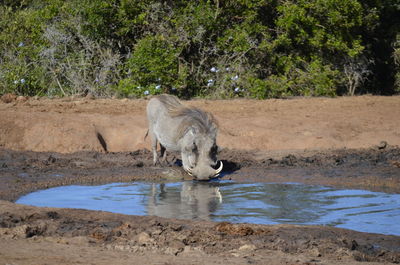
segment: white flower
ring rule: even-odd
[[[240,92],[240,88],[238,87],[237,87],[233,90],[237,93]]]
[[[209,87],[213,85],[214,84],[214,80],[213,79],[209,79],[208,82],[207,86]]]
[[[158,85],[154,88],[158,90],[161,88],[161,85]]]
[[[21,79],[20,81],[22,85],[23,84],[25,83],[25,79]]]
[[[215,67],[213,67],[209,70],[212,72],[216,72],[215,73],[219,72],[219,69]]]
[[[149,95],[149,91],[147,89],[145,92],[144,90],[144,95]]]
[[[230,79],[234,81],[235,81],[239,79],[239,77],[240,76],[236,75]]]
[[[23,47],[24,45],[23,41],[22,43],[21,41],[18,45],[18,47]]]
[[[225,71],[226,70],[228,72],[231,70],[230,67],[226,67]]]
[[[12,83],[17,84],[20,82],[17,80],[16,80]]]

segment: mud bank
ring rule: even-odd
[[[128,216],[94,211],[29,207],[11,203],[22,195],[39,189],[70,184],[97,184],[113,182],[148,181],[179,181],[189,177],[177,166],[153,167],[147,141],[142,140],[147,126],[144,117],[145,100],[136,101],[71,99],[53,100],[30,100],[0,104],[0,262],[7,264],[78,264],[132,264],[133,259],[136,263],[177,264],[355,264],[368,261],[372,264],[400,263],[400,237],[365,233],[329,227],[282,225],[271,226],[187,221],[154,217]],[[221,148],[219,156],[224,162],[224,178],[240,182],[295,182],[400,193],[400,120],[400,97],[358,97],[354,98],[253,101],[242,100],[230,101],[192,101],[188,103],[213,112],[222,125],[218,141]]]
[[[16,205],[10,202],[0,201],[0,237],[15,242],[34,242],[40,245],[50,242],[63,245],[101,249],[112,253],[116,251],[136,255],[172,255],[187,262],[190,256],[194,261],[201,257],[206,257],[211,264],[223,257],[233,263],[264,263],[267,257],[275,256],[275,264],[290,262],[301,264],[333,264],[340,261],[348,263],[361,261],[380,262],[400,262],[400,237],[363,233],[343,229],[313,226],[276,225],[272,226],[185,221],[155,217],[128,216],[101,212],[80,210],[41,208]],[[257,152],[222,149],[220,156],[226,166],[224,178],[240,182],[295,182],[367,189],[400,193],[400,149],[392,147],[376,148],[361,150],[341,150],[321,152],[310,154],[290,154],[279,158],[263,157]],[[151,181],[179,181],[189,177],[177,166],[151,167],[152,154],[146,149],[133,152],[103,153],[95,152],[80,152],[69,154],[64,154],[49,152],[36,152],[14,151],[2,149],[0,153],[0,199],[12,201],[26,193],[39,189],[68,184],[95,184],[111,182],[127,182],[140,180]]]
[[[377,148],[366,149],[325,151],[312,154],[291,154],[278,158],[272,158],[266,154],[262,155],[258,152],[231,150],[225,149],[220,152],[219,157],[224,163],[223,179],[228,179],[240,182],[296,182],[310,184],[363,189],[396,193],[400,193],[400,148],[393,147]],[[192,179],[178,166],[174,165],[163,167],[152,167],[152,153],[146,149],[129,152],[106,153],[92,152],[87,151],[68,154],[63,154],[51,152],[29,152],[0,149],[0,199],[13,201],[22,195],[37,190],[57,186],[75,184],[99,184],[113,182],[125,182],[141,180],[157,182],[164,181],[171,182]]]
[[[2,212],[0,216],[0,222],[1,226],[0,235],[5,238],[48,241],[97,246],[109,250],[117,250],[122,252],[139,253],[151,252],[178,256],[187,254],[191,252],[195,254],[213,256],[213,255],[240,256],[248,262],[263,262],[266,253],[277,251],[293,255],[305,255],[314,258],[315,262],[321,259],[390,262],[400,262],[399,244],[399,238],[392,236],[380,236],[341,229],[306,226],[281,225],[267,226],[240,224],[201,222],[191,222],[153,217],[129,216],[99,212],[80,210],[45,208],[38,208],[17,205],[2,201],[0,205]]]

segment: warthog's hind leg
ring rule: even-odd
[[[150,137],[151,141],[151,144],[153,156],[153,163],[154,167],[156,165],[158,160],[157,153],[157,142],[158,144],[157,138],[152,129],[150,128],[148,133]]]

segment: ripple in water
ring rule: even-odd
[[[366,232],[396,235],[400,235],[400,195],[360,190],[344,190],[318,186],[295,184],[254,183],[248,184],[225,181],[203,183],[188,181],[189,182],[159,184],[138,182],[132,183],[116,183],[98,186],[64,186],[35,192],[22,197],[16,203],[38,206],[99,210],[132,215],[154,215],[163,217],[174,218],[264,224],[281,224],[326,225]]]

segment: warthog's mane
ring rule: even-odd
[[[212,134],[216,133],[217,128],[218,124],[216,120],[212,114],[195,107],[186,106],[181,103],[177,97],[169,95],[160,95],[158,98],[167,109],[169,115],[173,118],[181,118],[182,120],[178,127],[177,137],[180,138],[187,132],[188,128],[195,127],[199,133],[206,134]]]

